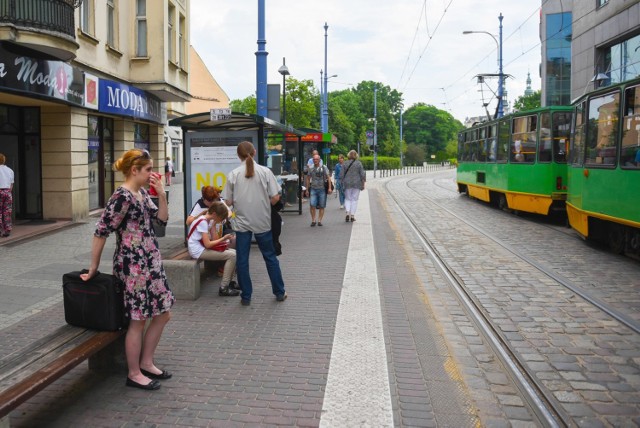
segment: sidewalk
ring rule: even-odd
[[[386,214],[380,208],[386,199],[371,179],[363,195],[355,223],[346,223],[336,198],[329,197],[323,227],[309,227],[308,203],[303,204],[303,215],[284,213],[281,265],[289,298],[281,304],[275,301],[260,252],[254,247],[250,259],[254,290],[251,306],[242,307],[238,298],[217,296],[218,277],[206,279],[198,301],[177,301],[157,352],[157,365],[175,374],[154,393],[124,387],[126,373],[112,374],[90,372],[84,363],[13,412],[11,426],[116,426],[120,427],[205,426],[339,426],[367,424],[376,426],[403,425],[435,426],[437,408],[432,402],[433,397],[444,400],[449,413],[440,419],[452,427],[474,423],[462,389],[436,378],[436,393],[428,390],[426,381],[414,373],[422,369],[405,320],[407,316],[397,287],[417,283],[412,272],[402,265],[402,251],[388,226]],[[20,245],[0,248],[3,295],[9,287],[26,301],[39,301],[10,313],[1,303],[0,359],[64,324],[59,280],[63,272],[81,268],[88,260],[93,221]],[[164,252],[180,248],[182,236],[182,217],[176,184],[171,193],[171,222],[161,243]],[[110,238],[100,270],[109,271],[114,238]],[[421,336],[438,344],[436,327]]]

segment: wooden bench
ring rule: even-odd
[[[192,300],[197,300],[200,296],[202,268],[204,266],[204,272],[214,272],[224,262],[196,260],[191,257],[186,249],[184,249],[163,260],[163,264],[170,287],[177,299]]]
[[[0,427],[9,427],[9,413],[20,405],[84,361],[88,359],[90,370],[119,370],[125,368],[124,351],[124,335],[126,330],[114,332],[102,332],[65,325],[17,353],[12,354],[0,360]]]

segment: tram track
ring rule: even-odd
[[[535,259],[519,251],[507,243],[483,229],[473,222],[462,217],[450,209],[439,203],[432,198],[426,197],[419,192],[412,188],[409,184],[417,178],[406,181],[406,187],[423,199],[426,199],[446,212],[474,229],[497,244],[510,253],[531,265],[548,277],[580,297],[630,329],[640,335],[640,324],[630,317],[623,313],[613,308],[601,300],[589,294],[571,281]],[[562,233],[552,228],[550,228],[558,233]]]
[[[570,419],[559,404],[546,389],[527,368],[526,364],[511,347],[508,342],[472,293],[465,287],[464,283],[442,257],[404,207],[400,203],[395,194],[389,190],[387,181],[385,188],[394,201],[404,219],[418,238],[422,247],[432,260],[442,276],[449,284],[468,314],[490,345],[499,360],[506,369],[513,382],[521,393],[522,397],[542,426],[549,427],[571,427]],[[416,191],[410,188],[407,183],[407,188]]]

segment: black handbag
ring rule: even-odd
[[[128,326],[129,320],[125,315],[124,302],[124,284],[115,276],[98,272],[94,277],[87,281],[82,280],[80,275],[88,272],[87,270],[71,272],[63,275],[63,293],[65,320],[70,325],[96,330],[107,331],[115,331],[120,330]]]

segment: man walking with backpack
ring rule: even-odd
[[[320,156],[316,153],[313,157],[313,166],[307,168],[305,180],[306,184],[306,193],[309,198],[310,208],[310,212],[312,219],[311,227],[322,226],[322,221],[326,204],[327,194],[332,194],[333,188],[328,168],[320,163]],[[316,220],[316,208],[318,210],[317,223]]]

